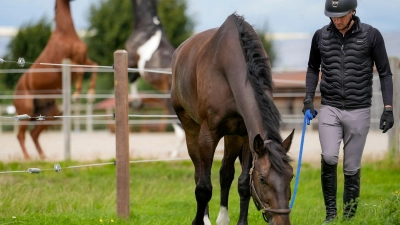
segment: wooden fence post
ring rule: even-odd
[[[393,128],[390,130],[389,135],[389,151],[391,158],[399,155],[400,143],[399,145],[400,123],[400,101],[400,79],[399,58],[395,57],[390,57],[389,59],[390,63],[391,71],[393,75],[393,109],[394,123],[395,121]]]
[[[127,60],[128,53],[124,50],[118,50],[114,52],[114,76],[115,104],[116,146],[116,175],[117,179],[116,183],[117,189],[117,215],[121,217],[128,218],[130,214],[130,207],[129,200],[130,202],[129,187],[129,138],[128,103],[128,58]]]
[[[69,66],[70,62],[70,59],[63,59],[62,64],[62,86],[63,92],[62,90],[63,96],[63,115],[71,115],[71,67]],[[70,149],[70,137],[71,125],[70,118],[68,117],[63,117],[63,122],[64,144],[64,148],[65,160],[70,160],[71,156]]]

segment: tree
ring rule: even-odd
[[[18,32],[16,36],[11,40],[7,47],[7,51],[6,55],[2,58],[9,61],[17,61],[21,56],[27,62],[34,62],[40,54],[46,45],[50,36],[52,32],[52,27],[51,21],[45,18],[41,18],[38,22],[32,22],[25,24],[20,27]],[[19,78],[23,74],[11,73],[7,73],[0,76],[0,89],[8,91],[13,90]],[[0,65],[0,69],[22,69],[15,63],[5,63]]]
[[[193,34],[194,30],[194,24],[193,20],[185,15],[185,14],[187,8],[186,1],[182,0],[159,0],[158,15],[159,15],[164,28],[167,34],[168,38],[170,42],[174,47],[178,47],[179,45]]]
[[[131,0],[102,0],[97,6],[92,5],[90,9],[89,18],[90,27],[88,32],[93,34],[88,36],[84,39],[88,46],[88,56],[100,65],[111,65],[113,62],[113,53],[118,49],[124,49],[126,40],[128,39],[133,30],[134,24],[134,17]],[[158,14],[165,30],[172,45],[176,47],[182,42],[192,35],[194,25],[192,20],[185,15],[186,5],[186,1],[182,0],[159,0],[158,4]],[[97,89],[104,90],[113,90],[113,76],[98,76]]]
[[[260,38],[265,50],[267,53],[270,60],[271,66],[272,68],[276,59],[276,55],[275,50],[273,45],[273,41],[270,39],[266,38],[264,33],[260,33],[258,34]]]
[[[273,41],[272,39],[267,37],[268,29],[267,22],[265,22],[262,29],[258,31],[257,32],[258,35],[263,45],[265,50],[267,53],[270,60],[271,66],[273,66],[276,59],[276,52],[274,48]]]

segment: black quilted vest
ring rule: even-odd
[[[322,78],[320,84],[320,89],[322,97],[322,104],[344,109],[355,109],[371,107],[372,89],[373,67],[373,62],[370,54],[371,50],[371,43],[368,43],[368,34],[371,26],[366,24],[360,23],[356,16],[352,29],[344,36],[334,27],[328,25],[322,28],[322,35],[319,43],[319,47],[321,56],[321,64]]]

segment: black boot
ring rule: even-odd
[[[360,194],[360,170],[359,170],[353,175],[345,175],[343,200],[344,206],[344,210],[343,215],[345,219],[352,218],[355,214],[357,209],[358,199],[358,198]]]
[[[326,163],[322,158],[321,161],[321,178],[322,188],[324,199],[326,210],[326,218],[324,224],[325,224],[337,218],[336,196],[337,190],[337,165],[330,165]]]

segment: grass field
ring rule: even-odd
[[[116,185],[115,166],[111,165],[65,169],[58,173],[51,171],[54,164],[40,162],[0,164],[0,171],[19,171],[31,168],[49,169],[38,174],[16,173],[0,174],[0,225],[11,224],[118,224],[165,225],[190,224],[194,216],[196,207],[194,191],[193,167],[191,161],[178,162],[139,163],[131,164],[130,173],[130,218],[126,220],[116,217]],[[395,225],[400,223],[400,160],[370,163],[363,165],[361,183],[361,196],[357,216],[350,221],[342,221],[340,217],[336,224],[354,224]],[[306,225],[322,224],[325,215],[319,177],[320,171],[318,167],[303,164],[300,176],[299,187],[291,217],[292,225]],[[211,221],[215,224],[216,219],[219,209],[219,189],[218,172],[221,161],[215,161],[212,176],[214,190],[210,206]],[[232,187],[229,208],[232,225],[237,223],[239,209],[239,200],[237,192],[237,178],[240,167],[237,162],[237,173]],[[266,224],[251,201],[249,216],[249,224]],[[342,214],[343,174],[339,168],[338,193],[338,203],[339,213]],[[64,168],[69,166],[80,165],[76,162],[64,162],[60,164]]]

